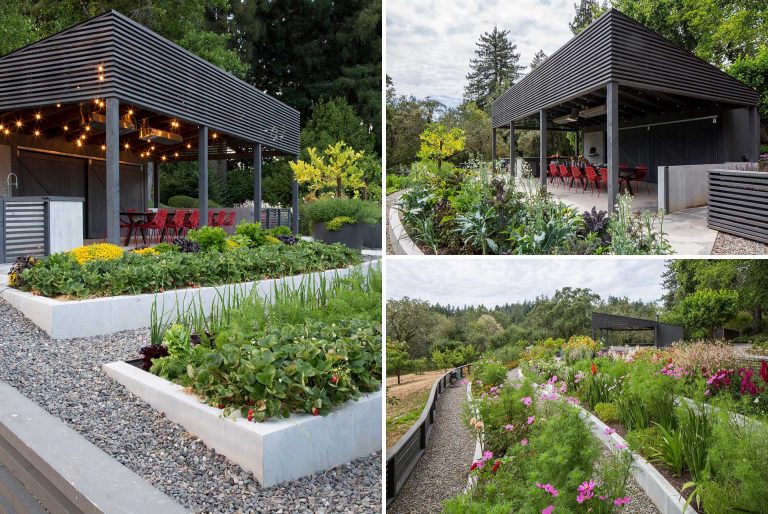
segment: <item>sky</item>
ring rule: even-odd
[[[604,257],[567,259],[559,258],[540,259],[479,257],[457,258],[421,258],[414,259],[388,259],[386,265],[386,293],[388,299],[398,299],[406,296],[443,304],[459,305],[484,305],[488,307],[526,300],[532,300],[541,295],[551,296],[556,290],[567,286],[589,288],[606,300],[608,296],[627,297],[631,300],[654,301],[660,299],[664,291],[661,285],[665,263],[663,259],[614,258],[608,259]]]
[[[393,80],[397,93],[420,98],[431,96],[451,107],[460,103],[471,59],[481,34],[492,31],[495,24],[501,30],[509,30],[511,39],[520,54],[520,64],[527,66],[535,53],[542,48],[548,56],[573,37],[568,25],[574,14],[573,0],[388,0],[386,18],[386,72]]]

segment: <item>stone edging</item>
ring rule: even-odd
[[[398,255],[425,255],[412,240],[407,233],[401,221],[399,209],[393,205],[389,210],[387,228],[387,234],[390,240],[394,252]],[[405,191],[400,191],[389,196],[395,203]]]
[[[82,300],[63,301],[32,294],[12,288],[3,289],[0,296],[54,339],[64,339],[104,335],[126,330],[150,327],[152,305],[157,300],[158,311],[170,316],[177,311],[177,307],[183,310],[192,303],[201,304],[207,315],[217,302],[234,294],[248,293],[254,289],[260,296],[270,297],[276,286],[298,287],[303,280],[318,281],[323,277],[330,280],[347,275],[357,268],[365,272],[372,266],[380,267],[380,261],[365,261],[360,265],[280,278],[207,287],[179,289],[157,293],[94,298]]]
[[[289,418],[255,423],[249,422],[236,413],[224,418],[221,410],[207,405],[178,385],[124,362],[114,362],[103,365],[104,372],[134,394],[202,440],[206,445],[252,473],[263,486],[271,486],[338,466],[380,450],[382,446],[382,390],[363,395],[359,400],[346,402],[324,417],[293,413]]]
[[[107,512],[116,513],[139,512],[143,514],[179,514],[188,512],[177,503],[53,416],[6,383],[0,382],[0,461],[49,512]]]

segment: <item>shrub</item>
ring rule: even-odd
[[[17,257],[8,274],[8,286],[16,288],[21,288],[24,284],[23,272],[27,269],[29,269],[33,267],[37,261],[36,257],[29,256],[24,257]]]
[[[604,422],[610,424],[615,423],[619,421],[619,412],[618,408],[615,404],[611,403],[599,403],[594,406],[594,410],[598,418]]]
[[[574,361],[593,357],[600,348],[601,345],[590,337],[586,336],[572,336],[562,347],[563,353],[567,362],[572,362]]]
[[[172,245],[167,243],[161,243],[157,245],[153,248],[159,253],[178,252],[180,251],[180,247],[176,245]]]
[[[182,195],[177,195],[169,198],[167,204],[168,202],[168,207],[175,208],[182,208],[186,209],[199,207],[199,199],[188,196]],[[220,207],[220,204],[219,204],[213,200],[209,199],[208,204],[209,207]]]
[[[178,251],[182,253],[200,253],[201,249],[200,245],[196,242],[186,237],[176,237],[173,242]]]
[[[488,360],[477,364],[473,376],[480,380],[484,386],[497,386],[506,382],[508,370],[506,366],[495,360]]]
[[[267,230],[266,232],[275,237],[286,236],[291,236],[292,234],[291,229],[286,226],[278,226]]]
[[[736,367],[738,361],[735,348],[724,341],[698,341],[687,343],[676,343],[670,350],[671,355],[674,365],[682,367],[690,373],[706,372],[713,372],[719,369]]]
[[[304,208],[304,218],[310,225],[323,222],[328,222],[338,217],[347,217],[353,219],[357,222],[377,222],[381,220],[381,205],[376,202],[368,202],[357,199],[334,198],[323,198],[306,204]]]
[[[202,251],[210,251],[212,250],[221,252],[225,250],[226,248],[227,233],[222,227],[216,227],[204,226],[197,229],[190,230],[187,234],[187,238],[199,244]]]
[[[74,258],[81,265],[94,260],[114,260],[122,258],[124,254],[123,249],[119,246],[107,243],[96,243],[98,244],[87,245],[75,248],[69,252]]]
[[[254,223],[242,222],[237,225],[235,232],[238,235],[246,237],[248,240],[247,246],[256,247],[265,244],[268,233],[262,229],[260,223]]]
[[[138,248],[131,251],[131,253],[135,253],[134,254],[146,256],[159,255],[160,252],[155,248],[151,247],[146,247],[144,248]]]
[[[494,357],[496,358],[506,365],[508,369],[514,369],[518,366],[521,355],[521,351],[518,347],[511,345],[507,345],[496,349],[493,353]]]
[[[353,218],[345,216],[339,216],[326,223],[326,228],[330,231],[336,232],[341,230],[345,224],[356,224],[356,220]]]

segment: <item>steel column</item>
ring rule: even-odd
[[[160,208],[160,184],[159,182],[160,166],[158,162],[151,162],[152,167],[153,179],[153,204],[155,208]]]
[[[198,185],[199,213],[199,222],[201,227],[207,225],[208,219],[208,126],[200,126],[198,130],[198,165],[199,181]]]
[[[292,233],[297,236],[299,232],[299,221],[298,217],[299,215],[298,211],[299,205],[299,188],[298,181],[294,178],[292,184],[292,227]],[[294,162],[298,162],[298,155],[294,157]]]
[[[119,100],[115,97],[108,97],[106,101],[106,207],[106,224],[107,242],[114,244],[120,244],[120,205],[119,172],[120,143],[119,138]]]
[[[510,175],[513,179],[516,174],[515,166],[516,168],[516,156],[515,158],[516,150],[516,136],[514,123],[510,123],[509,143],[510,163]]]
[[[492,171],[495,172],[496,170],[496,143],[497,133],[496,128],[492,128],[492,147],[491,151]]]
[[[262,187],[262,143],[256,143],[254,147],[254,161],[253,168],[254,190],[254,223],[260,223],[261,221]]]
[[[758,110],[756,106],[751,106],[748,111],[749,117],[750,154],[750,159],[754,162],[759,162],[760,133],[761,129],[760,124],[760,119],[758,114]]]
[[[547,124],[546,111],[543,109],[539,111],[540,131],[540,153],[539,151],[540,163],[539,169],[540,175],[540,185],[543,190],[546,190],[547,184]]]
[[[607,123],[606,127],[607,145],[607,156],[608,178],[607,190],[608,202],[608,212],[614,212],[619,190],[619,115],[618,82],[610,81],[607,86],[607,95],[606,99],[607,113]]]

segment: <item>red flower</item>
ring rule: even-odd
[[[500,460],[496,460],[493,465],[492,470],[493,473],[497,473],[496,472],[501,464],[501,462]]]
[[[764,382],[768,383],[768,364],[764,358],[761,362],[760,371],[759,373]]]
[[[596,375],[597,371],[597,369],[593,361],[591,364],[591,373],[592,375]]]
[[[470,467],[470,471],[471,471],[475,470],[478,466],[477,462],[473,462]]]

